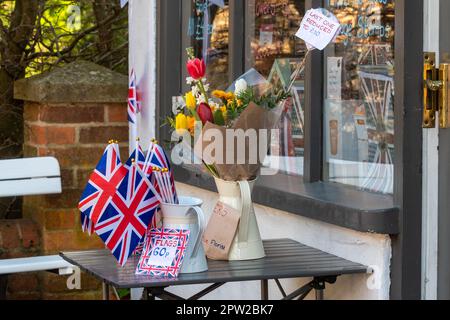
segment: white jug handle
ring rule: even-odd
[[[248,234],[249,224],[251,205],[251,191],[250,186],[248,181],[239,181],[239,186],[240,186],[242,206],[240,222],[239,227],[239,242],[242,243],[242,242],[246,243],[248,240]]]
[[[199,229],[193,250],[191,254],[191,258],[196,256],[198,251],[201,244],[202,236],[204,231],[205,221],[203,210],[199,207],[195,206],[190,207],[196,212]]]

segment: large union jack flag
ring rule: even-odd
[[[124,266],[128,259],[144,236],[154,214],[158,207],[160,202],[155,194],[142,176],[136,164],[132,164],[127,174],[118,188],[118,192],[113,197],[111,201],[95,227],[95,231],[110,250],[116,258],[120,265]]]
[[[122,165],[120,157],[119,146],[116,144],[109,144],[105,150],[102,157],[94,171],[91,175],[79,202],[78,208],[81,212],[82,231],[87,231],[92,235],[96,223],[100,219],[111,200],[116,193],[117,188],[124,178],[128,170]]]

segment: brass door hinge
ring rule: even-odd
[[[439,65],[439,70],[436,66],[436,57],[435,53],[427,52],[424,55],[423,92],[424,90],[423,99],[423,128],[436,128],[436,113],[439,113],[439,124],[441,128],[450,128],[450,103],[449,99],[450,95],[450,86],[449,82],[450,74],[450,64],[444,63]]]

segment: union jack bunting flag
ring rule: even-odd
[[[143,251],[136,269],[136,275],[149,275],[161,278],[176,278],[178,275],[181,269],[189,239],[190,230],[168,229],[163,229],[158,228],[150,230],[146,237]],[[151,257],[154,249],[158,247],[159,244],[165,244],[163,243],[173,244],[174,254],[169,256],[173,258],[170,262],[168,260],[166,265],[152,265]],[[165,246],[161,248],[168,248]],[[170,248],[166,250],[169,252]]]
[[[152,218],[158,207],[160,202],[145,180],[138,169],[136,164],[132,164],[114,196],[95,227],[95,231],[113,254],[121,266],[124,266],[128,259],[144,236]]]
[[[136,116],[139,111],[139,109],[137,95],[136,76],[134,70],[132,70],[130,76],[129,90],[128,99],[128,121],[133,124],[136,124]]]
[[[116,193],[117,188],[127,174],[127,169],[122,165],[120,157],[119,146],[116,144],[109,144],[104,151],[103,155],[94,171],[90,176],[89,180],[79,202],[78,208],[81,212],[82,231],[87,231],[92,235],[96,223],[100,219],[111,200]]]

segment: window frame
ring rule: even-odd
[[[255,203],[358,231],[391,235],[393,253],[392,264],[392,283],[391,296],[396,299],[406,298],[419,299],[421,286],[422,173],[422,100],[421,96],[422,80],[423,23],[407,24],[407,21],[423,21],[423,2],[419,0],[396,0],[395,75],[396,90],[394,115],[395,127],[394,195],[387,195],[358,190],[353,187],[322,181],[323,145],[323,53],[316,50],[307,58],[305,86],[305,134],[304,177],[281,175],[268,177],[270,184],[260,183],[266,180],[263,176],[254,189],[253,198]],[[160,127],[161,121],[171,109],[171,98],[182,92],[182,75],[184,68],[182,25],[182,0],[158,0],[157,43],[158,52],[157,79],[157,101],[161,108],[157,109],[156,126]],[[230,81],[244,72],[244,60],[233,59],[234,53],[244,55],[245,0],[230,0],[230,21]],[[179,166],[174,171],[176,181],[216,192],[213,178],[198,171]],[[161,127],[157,132],[159,141],[170,141],[169,128]],[[324,0],[305,0],[305,9],[320,7],[324,5]],[[272,187],[282,182],[289,187],[276,189]],[[406,29],[417,36],[405,36]]]

